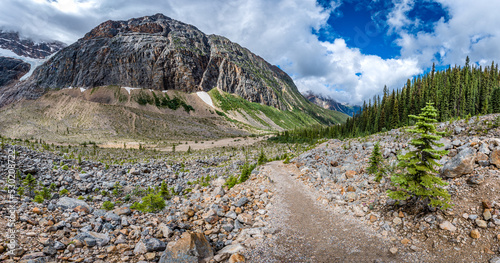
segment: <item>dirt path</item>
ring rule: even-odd
[[[375,236],[372,230],[346,215],[339,215],[327,210],[323,205],[319,204],[313,194],[302,184],[295,179],[291,174],[297,175],[297,169],[284,165],[280,162],[272,162],[263,168],[263,172],[271,178],[275,186],[276,200],[270,212],[271,216],[271,226],[277,232],[272,239],[257,249],[251,252],[249,262],[390,262],[405,262],[405,260],[389,253],[390,244]]]

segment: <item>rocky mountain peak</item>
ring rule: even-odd
[[[152,34],[157,34],[167,36],[170,31],[175,30],[189,29],[199,31],[194,26],[188,25],[172,19],[162,14],[158,14],[151,16],[147,16],[139,18],[134,18],[127,21],[115,21],[109,20],[99,25],[86,34],[82,40],[86,40],[98,38],[111,38],[121,34],[131,34],[135,33]]]
[[[301,95],[290,77],[282,71],[246,49],[224,37],[213,35],[206,35],[195,27],[175,20],[159,14],[122,21],[106,21],[93,29],[76,42],[60,51],[43,65],[39,67],[27,81],[18,85],[14,90],[5,94],[0,99],[0,105],[25,97],[35,98],[41,96],[47,89],[74,87],[93,87],[113,85],[161,90],[179,90],[185,92],[207,91],[216,88],[224,92],[235,94],[249,101],[260,103],[283,110],[302,109],[310,104]]]

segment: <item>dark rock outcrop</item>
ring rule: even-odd
[[[65,48],[56,54],[43,65],[37,68],[30,78],[0,98],[0,106],[22,98],[37,98],[50,88],[83,87],[93,87],[109,85],[115,85],[164,90],[180,90],[185,92],[208,91],[216,87],[226,92],[236,94],[249,101],[260,103],[283,110],[301,106],[308,102],[299,93],[291,78],[277,67],[271,65],[255,54],[223,37],[214,35],[206,35],[195,27],[172,19],[160,14],[123,21],[107,21],[96,27],[75,43]]]
[[[21,60],[7,57],[0,57],[0,86],[8,85],[14,81],[18,80],[25,74],[30,71],[30,64],[27,63]]]

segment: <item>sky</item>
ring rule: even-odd
[[[480,0],[300,0],[141,0],[2,0],[0,4],[0,28],[18,31],[27,37],[38,39],[52,39],[71,44],[99,24],[107,20],[123,20],[159,13],[195,26],[205,33],[221,35],[245,47],[273,64],[277,65],[292,77],[300,91],[311,91],[331,97],[338,101],[353,104],[359,104],[381,93],[385,85],[391,89],[401,88],[408,79],[428,71],[434,62],[440,68],[450,65],[463,65],[467,56],[477,65],[490,65],[492,61],[500,61],[500,17],[497,13],[500,8],[500,1]]]

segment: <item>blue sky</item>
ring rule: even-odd
[[[277,65],[292,77],[300,91],[311,90],[331,97],[339,101],[358,104],[382,92],[385,84],[391,89],[400,88],[405,84],[407,79],[428,71],[434,62],[439,69],[451,65],[463,65],[467,55],[477,65],[490,65],[492,60],[500,62],[500,15],[500,1],[482,0],[328,0],[158,0],[22,0],[1,0],[0,5],[0,28],[16,30],[29,37],[56,39],[70,44],[99,24],[107,20],[126,20],[131,18],[161,13],[197,27],[205,33],[223,35],[245,47],[273,64]]]
[[[345,39],[348,46],[358,48],[363,54],[372,55],[376,55],[384,59],[396,58],[399,57],[401,49],[395,42],[398,36],[394,32],[390,32],[390,27],[387,23],[388,17],[395,5],[392,1],[380,1],[364,0],[360,1],[348,0],[349,1],[335,2],[340,4],[331,12],[327,22],[327,26],[317,31],[312,32],[318,36],[320,41],[330,41],[339,37]],[[448,13],[441,4],[435,2],[425,1],[415,1],[413,8],[407,13],[408,19],[421,21],[419,24],[407,26],[408,31],[414,34],[420,32],[432,32],[434,23],[438,22],[442,17],[446,22],[449,18]],[[325,7],[331,5],[330,1],[321,0],[317,3]]]

